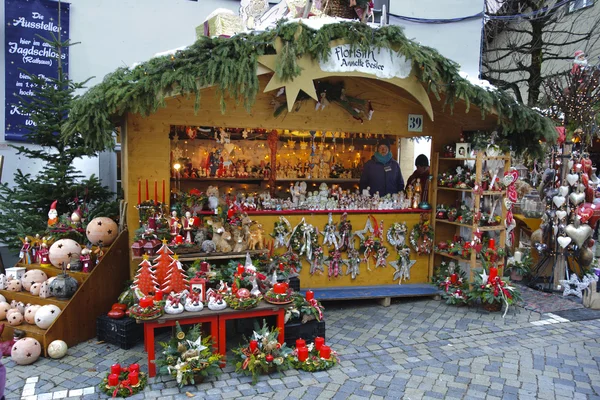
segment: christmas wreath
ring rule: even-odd
[[[132,385],[130,374],[132,373],[127,369],[122,369],[118,378],[118,384],[113,386],[109,384],[109,377],[112,373],[108,373],[99,385],[100,391],[111,397],[122,397],[124,398],[135,395],[144,390],[147,384],[147,375],[143,372],[138,372],[138,383]]]
[[[251,340],[239,348],[232,350],[233,354],[233,361],[236,373],[252,376],[252,384],[256,384],[258,380],[258,376],[262,374],[267,374],[276,371],[281,372],[292,367],[291,357],[289,357],[291,350],[287,348],[285,343],[281,344],[278,341],[279,332],[276,328],[272,330],[268,328],[264,320],[262,328],[254,330]]]
[[[278,221],[274,222],[274,231],[270,234],[274,239],[274,244],[275,248],[280,247],[287,247],[288,243],[288,237],[291,232],[291,226],[288,220],[284,217],[280,216]]]
[[[405,245],[406,239],[405,237],[407,232],[407,228],[406,223],[395,222],[388,230],[387,233],[387,239],[390,244],[398,251]]]
[[[212,341],[210,336],[201,337],[201,324],[194,325],[186,334],[182,329],[178,322],[176,322],[176,333],[169,341],[160,343],[163,349],[161,357],[155,361],[160,375],[169,375],[175,378],[180,387],[187,385],[199,384],[206,376],[220,374],[220,364],[223,358],[221,354],[213,353]]]
[[[262,299],[262,296],[239,297],[235,295],[231,294],[229,295],[225,295],[223,296],[226,302],[232,309],[237,310],[246,310],[256,308]]]
[[[309,372],[314,372],[327,370],[335,366],[338,362],[337,352],[331,351],[329,358],[322,358],[319,349],[318,351],[315,347],[313,342],[307,346],[308,352],[308,356],[305,361],[300,361],[298,357],[298,349],[295,349],[291,355],[292,362],[295,369],[300,369]]]
[[[288,289],[286,293],[280,294],[276,293],[272,290],[267,291],[264,295],[264,300],[269,303],[276,304],[284,304],[292,302],[294,300],[295,294],[292,289]]]
[[[156,319],[163,315],[164,311],[163,307],[160,305],[156,305],[148,307],[142,307],[138,305],[133,305],[135,306],[130,307],[128,311],[130,317],[139,320],[151,320]]]
[[[412,247],[419,255],[423,255],[430,254],[432,250],[433,244],[433,239],[434,235],[429,220],[423,220],[416,224],[413,228],[410,235],[410,243]]]

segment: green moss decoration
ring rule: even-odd
[[[557,135],[552,122],[535,111],[517,103],[510,95],[500,91],[489,91],[474,85],[459,75],[459,66],[430,47],[422,46],[408,39],[399,26],[387,26],[375,29],[359,22],[344,22],[326,25],[317,31],[297,23],[286,23],[282,21],[273,30],[254,34],[242,34],[229,38],[201,38],[192,45],[171,55],[153,58],[133,68],[120,68],[105,77],[103,82],[93,87],[75,102],[63,132],[65,138],[81,134],[87,146],[94,150],[103,150],[114,146],[112,135],[115,120],[130,112],[146,116],[165,106],[164,98],[168,95],[194,96],[196,113],[200,107],[200,92],[203,87],[215,86],[220,96],[221,111],[225,113],[225,98],[232,98],[250,110],[255,102],[260,85],[256,73],[258,56],[275,53],[273,45],[277,37],[284,43],[283,51],[279,54],[275,73],[284,80],[289,80],[302,73],[295,60],[305,54],[317,60],[329,58],[330,41],[343,39],[354,48],[366,49],[376,47],[396,50],[413,61],[413,68],[417,77],[438,100],[442,99],[451,111],[457,99],[465,102],[468,109],[472,103],[481,109],[482,117],[496,111],[501,128],[500,139],[506,140],[517,154],[536,148],[539,140],[555,141]]]

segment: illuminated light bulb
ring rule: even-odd
[[[181,164],[179,163],[175,163],[173,166],[173,168],[177,171],[179,171],[181,168]]]

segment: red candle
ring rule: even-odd
[[[175,238],[175,243],[177,244],[181,244],[185,241],[184,240],[183,236],[179,235],[178,234]]]
[[[258,346],[258,342],[255,340],[251,340],[249,344],[250,351],[252,352],[256,351],[256,350]]]
[[[310,290],[307,290],[306,293],[306,300],[308,300],[309,301],[314,299],[314,292]]]
[[[113,373],[108,376],[108,385],[111,386],[117,386],[119,383],[119,376],[116,374]]]
[[[163,178],[162,185],[162,204],[165,204],[165,181]]]
[[[160,290],[156,290],[154,298],[155,300],[160,301],[163,299],[163,295],[164,295],[162,291]],[[134,365],[138,365],[136,364],[131,364]],[[138,368],[139,370],[139,365]]]
[[[284,265],[283,263],[279,263],[279,269],[280,271],[284,271]]]
[[[458,275],[455,273],[454,273],[450,275],[450,278],[451,284],[456,284],[458,280]]]
[[[155,191],[154,196],[155,204],[157,204],[158,200],[158,195],[157,182],[155,179]]]
[[[296,348],[298,349],[304,347],[306,347],[306,343],[304,339],[300,338],[296,340]]]
[[[238,275],[242,275],[245,271],[245,267],[241,264],[238,264],[237,269],[237,273]]]
[[[129,380],[131,385],[137,385],[139,382],[139,374],[136,370],[136,372],[131,372],[128,376],[128,380]]]
[[[495,239],[491,238],[490,237],[488,244],[488,248],[492,250],[495,250]]]
[[[129,372],[131,373],[135,373],[133,372],[139,373],[140,365],[136,363],[129,365]],[[131,376],[130,374],[129,376]]]
[[[297,348],[297,352],[298,358],[299,361],[302,362],[306,361],[308,357],[308,348],[306,347],[300,347],[302,348]]]
[[[320,350],[321,348],[325,343],[325,339],[322,337],[316,337],[314,341],[314,345],[316,350]]]
[[[141,180],[138,180],[138,205],[141,204]]]
[[[205,261],[204,261],[200,263],[200,271],[203,272],[209,272],[209,263]]]
[[[490,267],[489,270],[489,275],[488,282],[493,282],[494,280],[498,275],[498,269],[495,267]]]
[[[148,185],[148,181],[146,178],[146,200],[149,200],[149,192]]]
[[[118,376],[121,372],[121,368],[120,364],[116,363],[111,366],[111,374],[114,374]]]
[[[154,301],[153,297],[147,296],[149,297],[144,297],[139,300],[139,306],[143,308],[151,307],[154,303]],[[120,370],[120,366],[117,364],[115,365],[119,367],[119,372]]]
[[[329,346],[324,345],[320,348],[319,353],[320,357],[324,359],[329,359],[331,356],[331,350]]]

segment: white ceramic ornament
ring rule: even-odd
[[[574,162],[573,160],[569,160],[568,163],[568,169],[571,170],[573,168]]]
[[[35,296],[39,296],[42,284],[43,283],[34,283],[32,286],[31,284],[30,293]]]
[[[560,210],[556,211],[556,216],[557,216],[559,220],[561,220],[565,218],[567,214],[567,212],[563,210]]]
[[[202,311],[204,306],[202,301],[200,301],[194,302],[189,296],[185,301],[185,305],[184,307],[186,311],[191,312],[197,312]]]
[[[578,228],[571,224],[570,224],[565,228],[565,232],[573,241],[578,247],[582,247],[583,243],[591,236],[593,232],[592,228],[588,225],[580,225]]]
[[[569,237],[568,237],[560,236],[562,237],[558,237],[557,240],[559,244],[562,248],[566,248],[571,242],[573,240]]]
[[[48,345],[47,352],[50,357],[54,359],[59,359],[63,357],[67,354],[68,348],[67,343],[61,340],[54,340]]]
[[[217,311],[225,309],[227,306],[227,302],[226,304],[225,300],[221,299],[217,301],[215,297],[210,297],[208,303],[208,307],[210,310]]]
[[[578,181],[579,179],[579,175],[577,174],[568,174],[566,177],[566,179],[570,186],[574,186]]]
[[[169,300],[167,300],[165,305],[164,308],[165,313],[170,314],[179,314],[183,312],[184,310],[184,306],[179,302],[172,302]]]
[[[118,235],[118,225],[111,219],[107,217],[98,217],[90,221],[86,229],[86,235],[88,239],[93,245],[97,245],[101,241],[103,246],[108,246],[114,242]]]
[[[35,313],[35,322],[38,327],[42,329],[46,329],[49,328],[59,315],[61,311],[59,307],[55,305],[44,305]]]
[[[50,280],[47,281],[42,283],[40,287],[39,293],[39,297],[42,298],[46,298],[51,297],[49,288],[49,284]]]
[[[553,198],[553,202],[557,208],[560,208],[565,203],[566,199],[564,196],[554,196]]]
[[[41,308],[41,305],[30,305],[26,310],[24,316],[26,324],[27,323],[33,325],[35,325],[35,315],[37,311]]]
[[[9,304],[11,304],[11,308],[16,309],[21,313],[23,313],[25,309],[25,305],[23,302],[19,302],[15,300],[14,300]]]
[[[558,192],[560,196],[567,196],[569,192],[569,187],[567,186],[561,186],[558,188]]]
[[[0,274],[0,290],[5,290],[7,286],[7,282],[8,280],[6,275],[4,274]]]
[[[0,303],[2,302],[6,302],[6,298],[2,295],[0,293]]]
[[[26,291],[30,291],[31,286],[35,283],[42,283],[48,279],[47,274],[43,271],[39,269],[33,269],[27,271],[21,278],[22,288]]]
[[[76,257],[79,258],[81,253],[81,246],[75,241],[71,239],[61,239],[52,244],[49,250],[49,258],[52,265],[58,268],[65,266],[70,263],[72,258]]]
[[[4,320],[9,310],[11,310],[10,305],[10,304],[4,301],[5,302],[0,302],[0,320]]]
[[[30,337],[26,337],[16,341],[11,350],[11,357],[16,364],[21,365],[28,365],[34,363],[38,359],[41,354],[41,348],[40,344],[37,340]]]
[[[585,200],[585,193],[572,193],[569,195],[569,199],[573,205],[577,206]]]
[[[9,325],[13,326],[17,326],[22,324],[24,319],[23,314],[17,310],[11,314],[10,315],[7,319]]]
[[[6,290],[16,292],[20,292],[22,289],[22,285],[20,280],[14,279],[8,282]]]
[[[6,314],[6,319],[9,320],[10,320],[12,315],[17,313],[21,313],[15,308],[10,308]]]

